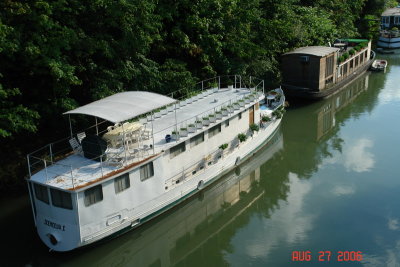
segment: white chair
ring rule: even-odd
[[[74,152],[79,154],[83,155],[83,151],[81,146],[78,142],[76,138],[74,137],[69,140],[70,145]]]
[[[82,142],[82,141],[86,136],[85,132],[82,132],[77,134],[77,138],[80,145]]]

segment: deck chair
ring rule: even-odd
[[[79,154],[83,155],[83,152],[82,147],[78,142],[76,138],[74,137],[69,140],[70,145],[74,152]]]
[[[85,132],[82,132],[77,134],[77,138],[80,145],[82,142],[82,141],[86,136]]]

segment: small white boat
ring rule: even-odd
[[[207,186],[243,162],[268,143],[280,124],[284,110],[285,98],[282,89],[276,89],[264,94],[264,81],[253,78],[245,81],[239,76],[223,76],[198,83],[199,90],[195,90],[198,94],[179,100],[153,93],[142,91],[130,91],[116,94],[64,113],[69,116],[77,114],[95,117],[95,125],[83,130],[77,131],[71,127],[68,137],[29,154],[27,158],[29,174],[28,185],[35,225],[40,238],[53,251],[67,251],[118,235],[139,226],[178,204]]]
[[[378,71],[384,71],[387,65],[387,61],[385,60],[380,59],[376,59],[372,64],[371,66],[371,70]]]

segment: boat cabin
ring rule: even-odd
[[[304,91],[322,92],[332,87],[353,74],[357,70],[363,68],[369,60],[371,55],[371,41],[364,39],[337,39],[332,47],[316,46],[301,47],[287,53],[282,56],[282,64],[281,66],[283,78],[283,82],[282,87],[286,89]]]
[[[400,28],[400,6],[397,7],[388,9],[383,12],[381,16],[381,29],[391,29],[394,27]]]

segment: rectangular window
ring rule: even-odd
[[[225,122],[225,127],[229,127],[229,120],[228,118]]]
[[[34,187],[36,198],[41,201],[47,204],[49,204],[49,199],[47,187],[34,183]]]
[[[203,142],[204,142],[204,132],[201,133],[195,136],[190,139],[190,143],[191,147],[193,147]]]
[[[334,55],[333,55],[331,56],[330,56],[326,58],[326,62],[325,77],[331,76],[333,74],[334,64]]]
[[[242,113],[241,111],[238,115],[238,116],[239,121],[242,117]]]
[[[171,148],[170,149],[170,158],[174,158],[175,157],[186,150],[185,143],[186,142],[183,142]]]
[[[210,138],[221,132],[221,124],[217,124],[219,125],[214,126],[208,130],[208,137]]]
[[[50,191],[51,195],[52,205],[58,207],[72,210],[72,201],[71,194],[67,192],[51,188]]]
[[[94,204],[103,200],[103,198],[102,185],[98,185],[84,191],[84,197],[85,195],[84,202],[85,206],[89,206]]]
[[[150,162],[140,167],[140,180],[143,181],[153,176],[154,176],[154,171],[153,162]]]
[[[130,186],[129,172],[114,179],[114,183],[115,191],[116,194],[125,190],[129,188]]]

